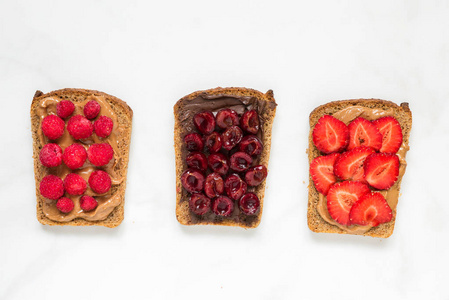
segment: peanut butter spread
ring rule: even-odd
[[[371,121],[386,116],[393,116],[393,110],[391,109],[386,110],[369,108],[361,106],[353,106],[341,110],[333,114],[332,116],[342,121],[347,125],[353,120],[359,116]],[[406,167],[406,163],[405,159],[406,153],[410,148],[403,142],[400,148],[396,154],[398,156],[400,163],[398,179],[395,183],[389,190],[379,191],[385,198],[393,213],[395,217],[399,193],[399,187],[398,187],[405,172]],[[347,232],[353,234],[364,234],[373,227],[367,226],[353,225],[349,226],[341,225],[331,218],[327,208],[327,197],[320,193],[319,196],[319,200],[317,206],[317,211],[324,220],[330,224],[334,225]]]
[[[125,178],[115,171],[122,158],[118,146],[118,139],[123,132],[118,122],[116,113],[114,112],[103,96],[97,96],[91,95],[82,102],[75,103],[75,112],[71,115],[82,115],[84,106],[89,101],[94,100],[98,102],[101,108],[99,115],[106,116],[112,119],[113,123],[113,129],[110,135],[105,138],[99,138],[94,132],[88,139],[79,140],[75,140],[66,129],[61,137],[54,141],[50,141],[43,133],[41,129],[41,124],[44,117],[51,114],[56,115],[56,104],[63,99],[55,97],[48,97],[41,100],[36,110],[36,114],[40,117],[40,122],[38,132],[38,137],[42,146],[50,142],[58,144],[63,150],[74,143],[79,143],[87,150],[90,145],[96,143],[107,143],[111,145],[114,151],[114,157],[108,164],[102,167],[97,167],[93,165],[87,160],[80,169],[72,170],[63,163],[59,166],[51,168],[45,168],[44,176],[51,174],[58,176],[63,180],[71,172],[78,174],[87,182],[92,172],[98,169],[104,170],[110,175],[112,185],[110,190],[104,194],[97,194],[88,186],[84,195],[92,196],[97,200],[98,204],[97,208],[88,212],[83,211],[80,207],[79,201],[82,195],[77,196],[65,194],[64,196],[72,199],[74,203],[74,209],[69,213],[63,213],[56,209],[56,200],[45,199],[43,205],[43,211],[47,218],[60,222],[68,222],[77,218],[81,218],[90,221],[97,221],[106,219],[109,214],[120,204],[121,200],[118,193],[113,194],[114,187],[120,184]]]

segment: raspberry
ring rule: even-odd
[[[109,144],[105,143],[101,143],[99,144],[95,144],[91,145],[87,151],[88,158],[91,163],[96,166],[102,166],[108,164],[109,162],[113,157],[114,152],[113,149]]]
[[[62,150],[59,145],[53,143],[49,143],[44,146],[41,150],[39,156],[39,158],[42,164],[43,165],[47,167],[55,167],[60,165],[62,161],[62,154],[63,156]]]
[[[94,119],[99,113],[101,108],[98,102],[94,100],[90,100],[84,107],[84,114],[87,119]]]
[[[94,130],[97,136],[100,137],[104,138],[108,136],[109,136],[112,131],[113,127],[113,123],[112,119],[106,116],[100,116],[94,123]]]
[[[93,126],[92,124],[89,120],[84,117],[80,115],[75,115],[69,119],[67,126],[67,129],[74,139],[83,139],[87,138],[91,136],[93,131]]]
[[[95,170],[90,176],[88,181],[91,188],[95,193],[99,194],[103,194],[107,192],[111,187],[111,180],[109,175],[105,171],[99,170]]]
[[[72,211],[74,207],[74,204],[72,200],[66,197],[61,197],[57,202],[56,206],[58,210],[64,213],[68,213]]]
[[[73,144],[65,148],[62,158],[65,164],[71,169],[76,169],[82,167],[87,158],[87,153],[84,147],[80,144]]]
[[[67,100],[62,100],[56,105],[57,114],[59,117],[64,119],[68,117],[74,112],[75,108],[75,106],[71,101]]]
[[[47,115],[42,121],[42,130],[45,136],[51,140],[53,140],[57,139],[63,135],[64,131],[65,124],[63,120],[57,116],[55,115]]]
[[[89,211],[93,210],[97,207],[98,203],[97,202],[94,198],[90,196],[85,195],[81,197],[80,201],[80,205],[81,209],[85,211]]]
[[[69,173],[65,178],[63,182],[65,191],[69,194],[74,195],[81,195],[86,191],[87,187],[86,181],[79,175],[75,173]]]
[[[52,175],[48,175],[44,177],[40,183],[40,192],[42,196],[49,199],[56,200],[63,196],[64,192],[63,182],[58,176]]]

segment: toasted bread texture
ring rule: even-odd
[[[33,151],[37,204],[37,218],[39,222],[45,225],[54,225],[87,226],[98,225],[112,228],[117,226],[124,220],[124,211],[126,180],[131,136],[133,111],[125,102],[115,97],[102,92],[92,90],[80,89],[72,89],[68,88],[55,91],[45,94],[40,91],[35,92],[31,105],[31,127],[33,142]],[[118,151],[121,158],[114,168],[114,172],[124,179],[121,182],[111,188],[112,196],[119,197],[120,202],[105,219],[96,221],[91,221],[80,218],[76,218],[70,221],[64,222],[55,221],[48,218],[44,212],[45,198],[41,196],[39,189],[39,185],[42,179],[47,173],[47,168],[40,163],[39,158],[39,153],[43,146],[39,136],[40,124],[41,120],[36,112],[42,99],[49,97],[56,98],[62,100],[69,100],[76,104],[85,101],[90,96],[103,97],[117,118],[119,128],[121,132],[117,132],[117,139]]]
[[[313,129],[320,118],[324,115],[332,115],[341,110],[354,106],[374,109],[379,112],[383,112],[388,111],[391,115],[397,119],[401,126],[403,134],[404,158],[409,146],[409,139],[412,126],[412,114],[407,103],[402,103],[398,105],[392,102],[378,99],[357,99],[351,100],[333,101],[318,107],[312,111],[309,117],[310,128],[309,137],[309,147],[307,151],[310,164],[314,158],[322,155],[313,143],[312,133]],[[347,234],[348,232],[340,228],[325,221],[318,212],[317,207],[319,200],[319,194],[314,185],[312,178],[309,173],[309,181],[308,192],[309,190],[307,219],[309,228],[314,232]],[[393,217],[391,221],[372,228],[366,232],[362,233],[362,235],[374,237],[388,238],[393,233],[396,217],[397,205],[393,210]],[[398,197],[402,179],[402,176],[400,176],[394,186],[398,190],[397,197]]]

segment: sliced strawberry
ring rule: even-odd
[[[332,185],[327,196],[327,205],[330,216],[337,222],[343,225],[350,225],[350,221],[349,214],[352,206],[364,195],[370,192],[369,187],[365,184],[360,182],[350,181],[344,181],[339,183]]]
[[[382,144],[382,136],[379,131],[373,123],[361,117],[359,117],[354,120],[348,125],[349,133],[349,141],[348,150],[361,146],[367,146],[372,148],[377,151],[381,148]]]
[[[339,152],[344,150],[348,144],[349,135],[348,128],[345,123],[329,115],[325,115],[319,119],[313,131],[313,141],[318,150],[322,152],[327,154],[335,152]]]
[[[339,153],[335,153],[325,156],[320,156],[314,159],[310,165],[310,173],[313,181],[317,190],[326,196],[332,184],[334,184],[337,180],[336,176],[334,175],[333,168],[335,161],[340,154]]]
[[[370,192],[361,197],[361,199],[355,203],[352,207],[350,211],[349,217],[351,224],[362,225],[370,225],[374,227],[380,224],[388,222],[392,219],[392,211],[388,204],[383,195],[377,192]]]
[[[384,190],[388,189],[397,181],[399,173],[399,165],[400,165],[398,156],[394,154],[382,153],[373,153],[366,158],[364,165],[364,169],[365,179],[368,183],[368,184],[377,189]]]
[[[370,154],[375,153],[374,149],[364,146],[360,146],[362,147],[357,147],[349,151],[345,152],[340,155],[336,161],[334,165],[334,174],[338,176],[342,180],[348,180],[365,182],[364,175],[364,164],[365,160]]]
[[[394,117],[388,116],[387,117],[383,117],[373,121],[373,123],[382,135],[382,145],[379,151],[385,153],[396,153],[399,149],[402,143],[403,139],[402,130],[400,124]]]

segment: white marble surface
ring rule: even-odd
[[[441,1],[224,1],[97,1],[0,1],[0,117],[2,146],[0,150],[0,299],[243,299],[449,299],[448,283],[449,201],[447,193],[449,163],[446,154],[449,144],[449,3]],[[190,92],[217,86],[245,86],[264,91],[273,89],[279,106],[275,120],[265,208],[261,225],[255,230],[214,227],[182,227],[175,219],[175,187],[172,108],[176,100]],[[394,235],[388,239],[311,233],[306,224],[308,167],[306,154],[309,112],[329,100],[372,97],[410,103],[414,121]],[[29,108],[35,90],[49,91],[66,87],[77,87],[101,90],[124,99],[134,110],[133,132],[124,223],[115,229],[100,228],[45,227],[36,221]]]

